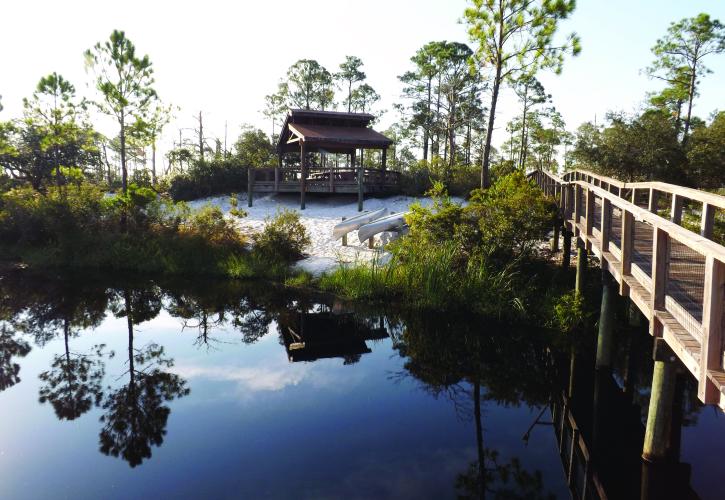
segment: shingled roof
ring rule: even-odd
[[[328,111],[291,110],[286,117],[279,139],[277,147],[279,153],[292,152],[298,152],[300,148],[300,141],[304,142],[308,151],[323,151],[335,153],[349,153],[358,148],[387,148],[392,144],[392,140],[369,127],[370,122],[374,119],[373,115],[365,113],[352,113]]]

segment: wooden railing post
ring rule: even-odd
[[[329,189],[330,193],[334,193],[335,191],[334,167],[335,166],[331,164],[329,168]]]
[[[577,236],[579,235],[579,231],[578,226],[579,218],[581,214],[580,191],[583,188],[578,184],[574,184],[574,222],[573,220],[574,235]]]
[[[602,198],[601,211],[602,209],[600,232],[601,230],[601,248],[602,252],[608,251],[610,235],[609,234],[611,203],[609,199]]]
[[[594,219],[595,202],[594,193],[592,190],[586,189],[586,201],[585,224],[586,244],[586,248],[589,252],[591,249],[591,242],[588,237],[592,235],[592,231]]]
[[[280,167],[275,167],[274,172],[274,191],[277,192],[279,191],[280,171]]]
[[[662,325],[655,319],[655,312],[658,310],[664,310],[667,274],[667,269],[669,257],[669,236],[667,232],[660,228],[655,226],[653,230],[652,271],[652,285],[651,302],[652,317],[650,320],[650,331],[656,337],[662,336]]]
[[[658,209],[659,192],[653,188],[650,188],[649,193],[648,210],[651,212],[656,214]]]
[[[631,191],[631,203],[635,205],[636,205],[636,188],[632,188]]]
[[[672,194],[671,212],[670,217],[671,221],[678,225],[681,224],[683,204],[683,197],[677,194]]]
[[[703,203],[702,210],[701,222],[700,231],[700,235],[711,240],[713,232],[714,224],[714,219],[716,207],[707,203]]]
[[[720,402],[720,394],[717,388],[707,375],[710,370],[722,370],[723,354],[722,346],[723,334],[723,309],[725,301],[725,264],[711,256],[707,256],[705,266],[705,277],[703,301],[702,332],[702,338],[698,392],[699,399],[707,404]]]
[[[629,296],[629,286],[625,281],[625,276],[631,275],[631,268],[633,241],[634,218],[631,212],[622,209],[621,240],[621,251],[620,272],[622,277],[620,287],[620,293],[624,296]]]

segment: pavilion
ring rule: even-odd
[[[253,192],[299,192],[301,209],[305,209],[305,196],[307,192],[322,193],[358,193],[358,209],[362,211],[364,195],[396,193],[400,188],[400,174],[386,169],[387,151],[393,141],[371,128],[370,124],[375,116],[365,113],[353,113],[329,111],[292,110],[287,115],[280,134],[277,146],[279,162],[277,167],[250,169],[249,186],[249,201],[251,206]],[[381,165],[378,169],[364,168],[357,152],[367,149],[381,150]],[[339,154],[346,155],[346,166],[338,165]]]

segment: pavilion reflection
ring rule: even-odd
[[[311,308],[289,311],[278,319],[279,332],[290,362],[309,362],[329,358],[342,358],[345,364],[353,364],[359,361],[363,355],[372,352],[367,341],[379,341],[389,337],[383,318],[372,320],[360,316],[353,312],[334,305],[330,307],[323,304],[317,304]]]

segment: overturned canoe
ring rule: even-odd
[[[394,230],[402,227],[405,223],[405,218],[407,212],[403,213],[393,214],[376,220],[363,226],[358,229],[358,238],[360,243],[381,232]]]
[[[335,240],[339,239],[346,234],[359,228],[362,226],[382,217],[387,214],[387,209],[386,207],[373,211],[367,212],[345,220],[333,227],[333,239]]]

